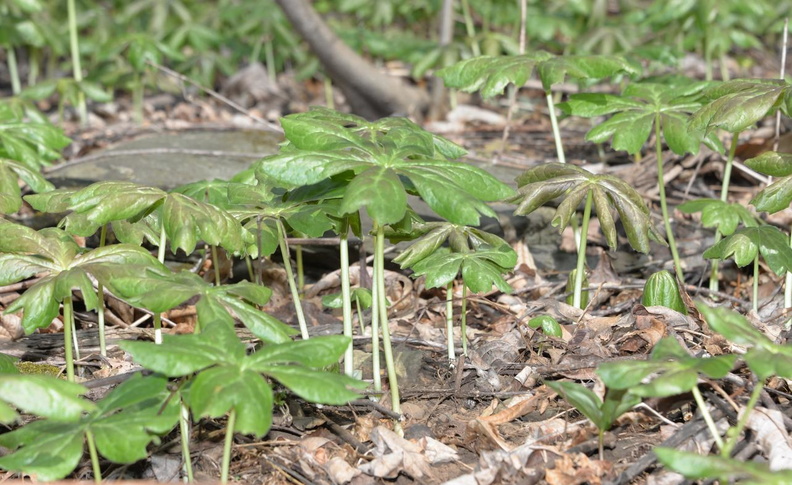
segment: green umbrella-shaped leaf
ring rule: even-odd
[[[704,227],[716,227],[722,235],[729,235],[733,234],[740,222],[746,227],[754,227],[758,225],[759,221],[750,211],[740,204],[734,203],[728,203],[718,199],[708,199],[707,198],[689,201],[682,204],[677,207],[680,211],[687,213],[701,212],[702,216],[702,223]]]
[[[760,254],[764,257],[765,261],[774,273],[780,275],[787,271],[792,271],[792,249],[789,245],[787,236],[774,226],[764,225],[764,226],[744,228],[725,238],[703,253],[703,257],[707,259],[725,259],[732,257],[738,266],[745,266],[750,263]]]

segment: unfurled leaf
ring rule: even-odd
[[[702,225],[705,227],[716,227],[720,233],[727,236],[733,234],[740,222],[746,227],[755,227],[760,224],[758,218],[741,204],[725,202],[719,199],[711,199],[705,198],[685,202],[677,207],[678,210],[687,213],[701,212]]]
[[[21,191],[18,182],[18,178],[23,181],[35,192],[46,192],[54,189],[54,186],[42,176],[37,170],[33,170],[26,166],[18,162],[12,160],[0,158],[0,213],[8,214],[16,212],[20,209],[22,202]]]
[[[570,164],[548,163],[529,169],[517,178],[519,194],[508,201],[519,204],[514,214],[526,215],[545,204],[559,197],[565,198],[557,208],[552,224],[562,230],[567,226],[579,205],[586,197],[589,191],[593,192],[592,200],[605,238],[610,247],[615,248],[617,244],[617,232],[612,214],[614,210],[619,215],[631,246],[641,252],[649,252],[649,240],[663,241],[662,237],[656,230],[651,222],[649,210],[641,197],[634,188],[617,177],[606,175],[595,175],[583,169]]]
[[[547,381],[546,385],[558,393],[594,424],[598,429],[605,430],[612,424],[604,422],[601,409],[602,401],[594,392],[582,385],[573,382],[559,381]]]
[[[662,447],[658,447],[653,450],[659,461],[667,468],[693,480],[702,479],[714,479],[729,483],[736,482],[753,485],[782,485],[792,482],[792,472],[787,470],[770,470],[767,464],[754,462],[739,461],[735,459],[711,455],[706,456],[691,452]]]
[[[788,208],[792,200],[792,153],[765,152],[758,157],[746,161],[747,166],[762,173],[780,178],[759,192],[751,202],[758,210],[773,213]]]
[[[721,378],[731,371],[737,356],[733,355],[726,355],[704,358],[691,357],[674,338],[663,338],[656,345],[649,360],[641,361],[608,362],[600,365],[596,372],[609,389],[628,390],[635,395],[643,397],[661,397],[681,394],[689,391],[697,385],[699,372],[713,379]]]
[[[90,431],[94,435],[98,452],[115,463],[132,463],[147,456],[147,444],[171,430],[177,421],[179,413],[178,400],[169,400],[170,395],[165,378],[151,376],[143,378],[138,374],[120,385],[95,405],[85,400],[84,414],[73,414],[68,420],[58,421],[51,419],[35,421],[23,427],[0,436],[0,445],[10,448],[12,452],[0,458],[0,468],[36,475],[38,479],[47,481],[61,479],[70,473],[77,465],[82,457],[85,434]],[[72,383],[73,391],[85,392],[83,387]]]
[[[668,84],[646,83],[635,83],[628,86],[620,96],[584,93],[570,96],[569,101],[558,105],[564,112],[575,116],[590,117],[614,114],[611,118],[599,124],[587,133],[586,139],[598,143],[602,143],[612,138],[613,149],[624,150],[631,154],[638,153],[649,138],[655,123],[659,122],[664,139],[673,152],[679,154],[698,152],[701,142],[705,138],[704,133],[688,130],[688,116],[702,105],[698,95],[707,87],[707,83]],[[721,145],[711,134],[706,142],[712,146]]]
[[[96,407],[91,402],[80,397],[88,391],[84,386],[59,379],[55,377],[38,375],[30,375],[2,373],[0,377],[0,401],[4,401],[22,411],[51,419],[55,421],[76,421],[83,413],[91,411]]]
[[[426,275],[426,286],[429,288],[444,287],[462,273],[464,284],[474,292],[486,292],[491,290],[493,285],[503,292],[510,292],[511,288],[501,274],[511,271],[516,263],[516,253],[506,244],[495,248],[483,247],[475,251],[461,252],[438,251],[414,264],[412,268],[415,276]]]
[[[777,228],[769,225],[765,225],[757,227],[749,227],[741,229],[723,239],[703,253],[703,257],[707,259],[723,259],[733,258],[736,264],[741,267],[750,264],[761,254],[772,271],[779,275],[787,271],[792,271],[792,249],[789,245],[788,237]]]
[[[439,70],[436,75],[442,79],[447,87],[459,89],[466,92],[478,91],[486,98],[501,94],[507,85],[512,84],[520,87],[526,83],[537,63],[553,58],[552,54],[542,51],[523,55],[498,57],[482,56],[461,61],[454,65]]]
[[[692,131],[703,133],[719,128],[731,133],[740,133],[773,112],[781,106],[790,114],[792,85],[781,80],[771,79],[736,79],[718,84],[708,89],[702,94],[711,101],[693,114],[690,121],[690,127]]]

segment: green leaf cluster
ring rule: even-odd
[[[196,416],[221,417],[233,409],[237,416],[233,431],[261,436],[267,433],[272,423],[272,412],[274,400],[272,387],[267,378],[273,378],[299,396],[311,402],[330,404],[343,404],[358,397],[357,393],[349,389],[362,387],[361,382],[342,375],[317,370],[337,362],[349,343],[349,338],[341,336],[316,337],[308,340],[267,345],[250,356],[231,326],[219,323],[208,325],[201,334],[174,336],[164,335],[162,345],[145,342],[124,342],[120,345],[138,362],[146,367],[169,377],[181,377],[196,373],[185,392],[185,399]]]

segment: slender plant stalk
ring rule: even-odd
[[[749,418],[759,399],[764,386],[763,382],[759,381],[754,387],[748,402],[744,408],[736,425],[730,429],[727,433],[728,436],[727,441],[721,448],[721,456],[725,458],[729,458],[738,441],[741,434],[747,424]]]
[[[758,304],[759,282],[759,258],[758,254],[754,259],[753,270],[754,268],[752,291],[752,308],[754,312],[758,312]]]
[[[286,237],[285,229],[282,222],[278,219],[276,223],[278,230],[278,235],[280,250],[282,255],[284,267],[292,298],[294,303],[295,311],[298,321],[302,338],[305,340],[309,339],[307,324],[302,307],[301,301],[294,274],[292,270],[290,259],[290,254]]]
[[[164,264],[167,239],[164,222],[160,221],[161,225],[159,246],[158,247],[158,261],[163,264]],[[162,344],[162,334],[161,315],[155,311],[153,314],[153,321],[155,332],[155,344]]]
[[[267,71],[270,82],[274,85],[277,83],[276,68],[274,48],[274,43],[272,37],[264,44],[265,54],[265,60],[267,68]]]
[[[229,414],[226,429],[226,434],[224,443],[221,473],[221,483],[224,484],[228,483],[228,479],[229,473],[231,456],[233,440],[233,436],[236,417],[236,413],[235,409],[232,409]]]
[[[351,339],[353,333],[352,322],[352,313],[351,290],[349,270],[349,258],[348,229],[344,223],[339,235],[340,239],[339,244],[341,291],[342,297],[343,334]],[[344,356],[344,373],[350,377],[354,375],[353,346],[351,342],[345,351]]]
[[[707,426],[718,448],[722,450],[724,448],[724,444],[713,419],[707,408],[706,403],[697,385],[692,388],[692,393]]]
[[[105,306],[103,285],[98,282],[97,287],[98,306],[97,310],[98,326],[100,350],[100,356],[107,356],[106,343],[105,320]],[[107,223],[101,227],[99,247],[104,247],[106,243],[107,227]]]
[[[296,265],[297,277],[297,287],[301,297],[304,293],[305,283],[304,273],[303,256],[303,245],[294,245]]]
[[[605,430],[601,429],[598,429],[598,450],[599,458],[602,462],[604,459],[604,438]]]
[[[66,370],[67,380],[71,382],[75,382],[73,351],[72,335],[73,329],[73,310],[72,297],[68,295],[63,301],[64,333],[64,354],[66,362]]]
[[[554,102],[552,92],[548,91],[546,93],[546,100],[550,117],[552,130],[557,152],[558,161],[561,163],[565,163],[566,161],[559,127],[556,115],[555,103]]]
[[[471,43],[471,51],[474,57],[481,56],[481,50],[478,42],[475,38],[476,36],[475,25],[472,17],[468,0],[461,0],[462,11],[467,35]]]
[[[738,143],[738,133],[733,133],[731,143],[725,165],[720,197],[723,202],[728,202],[728,192],[733,164],[733,161]],[[713,258],[712,263],[709,287],[712,292],[717,292],[719,285],[719,260]],[[718,229],[716,229],[714,241],[713,245],[718,243],[721,239],[722,235]]]
[[[453,280],[447,284],[446,295],[446,321],[447,343],[447,352],[449,360],[453,362],[456,360],[454,345],[453,326]]]
[[[244,259],[248,273],[248,277],[250,282],[255,283],[256,281],[253,266],[250,255],[246,255]]]
[[[463,284],[462,290],[461,313],[461,339],[462,343],[463,355],[467,356],[467,348],[466,325],[467,301],[467,295],[468,291],[467,286]]]
[[[99,485],[102,481],[102,477],[98,454],[95,442],[94,436],[91,430],[86,430],[86,441],[88,446],[91,463],[94,477],[94,482]]]
[[[377,225],[376,229],[375,252],[375,261],[377,261],[374,283],[377,287],[377,297],[374,301],[377,307],[381,323],[382,330],[383,348],[386,364],[391,395],[392,408],[397,414],[401,414],[400,405],[400,397],[394,359],[389,332],[384,276],[384,227]],[[394,431],[401,435],[403,431],[399,422],[395,420],[394,425]]]
[[[12,92],[14,96],[18,95],[21,91],[21,84],[18,69],[16,55],[14,48],[9,44],[4,46],[6,51],[7,63],[12,86]]]
[[[70,39],[70,45],[73,67],[73,78],[77,84],[82,83],[82,75],[79,46],[76,17],[76,0],[67,0],[68,20]],[[87,122],[87,110],[84,91],[79,87],[77,91],[77,107],[80,121],[84,126]]]
[[[211,249],[212,264],[214,271],[215,286],[219,287],[221,284],[221,279],[217,247],[212,244]]]
[[[580,243],[578,247],[578,254],[573,295],[573,305],[577,308],[582,308],[582,289],[585,271],[587,238],[583,236],[587,234],[593,199],[593,192],[588,190],[582,219]]]
[[[674,263],[675,271],[680,281],[684,281],[684,274],[682,270],[681,263],[670,222],[665,191],[662,151],[661,130],[660,125],[661,121],[659,112],[655,117],[655,121],[654,125],[655,129],[657,168],[660,201],[661,207],[661,211],[669,246]]]
[[[34,48],[36,47],[30,49],[29,56],[29,67],[27,80],[28,86],[32,86],[36,84],[40,70],[42,51],[40,48]]]
[[[180,416],[179,420],[181,444],[184,463],[184,468],[186,472],[188,483],[194,483],[194,477],[191,459],[190,442],[189,444],[190,434],[189,409],[182,399],[180,406]]]
[[[379,392],[382,390],[380,356],[380,338],[379,333],[380,323],[378,306],[379,296],[379,288],[376,280],[378,272],[377,268],[378,264],[376,256],[373,262],[372,295],[371,320],[372,363],[373,386],[375,391]]]

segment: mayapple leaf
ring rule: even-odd
[[[130,341],[124,341],[120,343],[121,348],[131,355],[134,360],[149,369],[169,377],[180,377],[194,373],[218,363],[233,362],[244,356],[244,347],[234,334],[230,327],[223,325],[210,325],[201,334],[179,335],[163,335],[163,343],[158,345],[152,342]],[[220,343],[229,347],[222,347]]]
[[[257,372],[232,365],[222,365],[202,371],[193,380],[187,400],[196,417],[221,417],[233,409],[237,415],[233,431],[252,435],[259,437],[267,433],[272,423],[273,392],[266,380]]]
[[[113,277],[107,284],[113,293],[130,303],[159,313],[173,308],[196,296],[201,297],[197,304],[199,326],[218,318],[218,312],[223,311],[229,315],[238,317],[248,329],[261,339],[267,342],[275,343],[287,341],[294,332],[292,328],[255,307],[250,303],[259,304],[268,300],[271,291],[254,289],[247,282],[216,287],[204,281],[200,276],[188,272],[172,273],[141,268],[134,274]],[[227,323],[234,322],[229,318],[221,315],[220,319]]]
[[[354,147],[365,147],[369,142],[353,131],[346,129],[345,125],[332,120],[321,120],[314,117],[308,119],[295,115],[291,115],[281,118],[281,125],[288,141],[300,150],[313,151],[329,151]]]
[[[701,212],[702,225],[705,227],[716,227],[720,233],[727,236],[733,234],[740,222],[746,227],[755,227],[759,224],[759,220],[746,208],[742,204],[730,203],[717,199],[702,198],[685,202],[676,208],[682,212],[688,213]]]
[[[0,374],[0,401],[4,401],[20,410],[56,421],[77,421],[83,413],[96,409],[93,403],[80,397],[88,391],[84,386],[50,376],[38,375],[8,374]]]
[[[605,430],[610,426],[610,422],[604,422],[601,409],[602,401],[593,391],[578,383],[562,381],[547,381],[546,385],[555,391],[579,411],[595,425],[599,430]]]
[[[779,178],[757,194],[751,202],[758,210],[773,213],[780,211],[788,207],[792,201],[792,153],[766,152],[757,157],[746,161],[746,165],[755,170]]]
[[[4,214],[8,214],[16,212],[21,208],[22,202],[21,191],[18,183],[18,179],[23,180],[34,192],[44,192],[55,189],[53,185],[45,179],[41,175],[37,170],[32,170],[16,161],[0,158],[0,213]]]
[[[215,179],[210,181],[204,180],[180,186],[172,190],[171,193],[180,193],[198,201],[204,202],[225,210],[231,209],[231,203],[229,199],[229,188],[232,184],[225,180]]]
[[[781,485],[792,482],[792,471],[784,470],[772,470],[764,463],[749,462],[713,455],[702,455],[692,452],[662,447],[658,447],[653,450],[659,462],[667,468],[693,480],[702,479],[714,479],[729,483],[736,482],[753,485]]]
[[[792,86],[781,80],[767,79],[735,79],[714,86],[703,92],[704,96],[712,100],[693,114],[690,120],[690,127],[692,131],[703,133],[718,128],[722,129],[730,133],[740,133],[780,107],[788,97]]]
[[[550,336],[560,338],[562,335],[562,330],[560,325],[555,318],[549,315],[542,315],[531,318],[528,322],[528,327],[535,329],[541,328],[544,334]]]
[[[300,151],[287,151],[264,158],[255,164],[257,175],[261,173],[287,189],[315,184],[333,176],[348,171],[357,173],[369,167],[370,158],[366,152],[359,152],[347,150],[333,152],[305,151]]]
[[[0,374],[18,374],[20,373],[15,364],[19,359],[15,357],[2,353],[0,353]]]
[[[743,358],[753,372],[762,380],[772,376],[787,378],[792,377],[792,346],[776,344],[765,335],[754,327],[745,317],[729,309],[722,307],[711,307],[703,303],[697,303],[698,308],[712,330],[722,335],[727,339],[736,344],[752,347],[744,354]]]
[[[198,242],[202,240],[209,245],[222,247],[232,253],[239,254],[243,251],[243,230],[238,221],[228,212],[210,204],[203,203],[179,193],[171,193],[166,197],[162,207],[162,219],[172,250],[181,249],[188,254],[193,252]]]
[[[523,86],[530,77],[535,66],[539,62],[552,58],[553,55],[543,51],[538,51],[529,54],[498,57],[482,56],[461,61],[456,64],[439,70],[436,75],[442,79],[447,87],[458,89],[467,92],[479,91],[482,97],[486,98],[501,94],[507,85],[513,84],[519,87]]]
[[[128,182],[112,181],[96,183],[78,191],[71,196],[71,204],[70,209],[78,213],[87,213],[88,219],[98,227],[116,220],[129,220],[134,221],[141,218],[154,209],[156,205],[166,197],[167,193],[157,188],[144,186]]]
[[[266,345],[255,353],[250,359],[249,367],[261,371],[262,367],[274,364],[300,364],[308,367],[321,368],[337,363],[339,359],[350,343],[349,337],[337,335],[333,336],[319,336],[308,340],[292,341],[284,343]]]
[[[719,143],[712,136],[705,138],[705,134],[689,130],[687,125],[690,114],[700,107],[699,94],[707,87],[708,83],[687,82],[664,84],[656,83],[634,83],[629,85],[620,96],[593,94],[577,94],[570,96],[569,102],[559,103],[559,108],[566,113],[584,117],[592,117],[607,114],[615,114],[611,118],[599,124],[587,133],[586,139],[600,144],[612,138],[613,149],[624,150],[631,154],[638,153],[646,142],[650,135],[655,122],[659,120],[663,137],[673,152],[678,154],[697,153],[702,140],[711,145]]]
[[[516,254],[509,246],[505,245],[497,248],[482,248],[474,252],[459,253],[459,252],[438,251],[413,265],[414,276],[426,275],[426,284],[427,288],[443,287],[455,279],[461,270],[464,284],[474,292],[486,292],[491,290],[494,284],[501,291],[510,292],[511,288],[503,278],[502,274],[511,270],[516,263]]]
[[[593,204],[598,216],[603,233],[610,247],[615,248],[617,243],[617,234],[613,217],[610,212],[615,209],[621,220],[631,246],[637,251],[649,252],[649,239],[662,243],[663,239],[651,222],[649,210],[641,197],[633,187],[615,176],[605,175],[595,175],[581,168],[569,164],[549,163],[528,170],[517,178],[519,195],[508,200],[518,204],[515,214],[525,215],[559,196],[566,196],[560,204],[553,219],[553,224],[563,230],[589,191],[593,192]]]
[[[2,137],[0,137],[0,158],[4,158],[14,160],[31,170],[36,171],[45,166],[49,166],[51,161],[60,158],[60,151],[71,143],[71,139],[65,136],[62,130],[49,123],[32,122],[28,120],[20,119],[16,120],[10,120],[2,122]]]
[[[580,80],[599,80],[619,74],[625,74],[631,76],[641,74],[641,66],[628,62],[624,57],[608,55],[565,55],[552,57],[539,62],[537,68],[538,75],[546,92],[550,92],[552,85],[564,82],[567,76]]]
[[[370,218],[378,224],[384,225],[400,221],[405,214],[407,202],[407,194],[396,172],[387,167],[372,167],[358,175],[349,184],[339,209],[343,213],[354,213],[365,207]]]
[[[89,412],[75,417],[69,421],[39,420],[0,436],[0,444],[14,451],[0,458],[0,468],[36,475],[38,479],[47,481],[61,479],[74,470],[83,454],[83,443],[87,432],[93,432],[99,453],[116,463],[132,463],[147,456],[147,445],[157,437],[170,431],[178,419],[179,409],[177,400],[170,400],[166,379],[154,376],[142,377],[138,374],[116,388],[94,406],[89,402]]]
[[[736,355],[727,355],[705,358],[690,357],[674,338],[663,338],[656,344],[649,361],[609,362],[599,366],[596,372],[609,389],[629,389],[633,394],[643,397],[661,397],[681,394],[689,391],[697,385],[699,372],[715,379],[722,378],[731,370],[737,357]]]
[[[792,175],[792,153],[785,153],[781,152],[767,151],[758,156],[745,161],[746,166],[761,173],[775,177],[786,177]]]
[[[60,188],[42,193],[25,195],[24,200],[28,202],[36,211],[54,213],[65,212],[69,210],[70,198],[77,190],[73,188]]]
[[[277,380],[291,391],[309,402],[342,405],[360,397],[359,393],[349,388],[365,388],[365,383],[341,374],[315,370],[299,366],[283,366],[271,365],[269,366],[260,366],[262,372]]]
[[[726,237],[715,245],[704,252],[703,257],[707,259],[722,259],[733,258],[736,264],[741,267],[752,263],[760,253],[772,271],[779,275],[787,271],[792,271],[792,249],[789,245],[788,237],[776,227],[768,225],[763,226],[742,228],[731,235]]]

